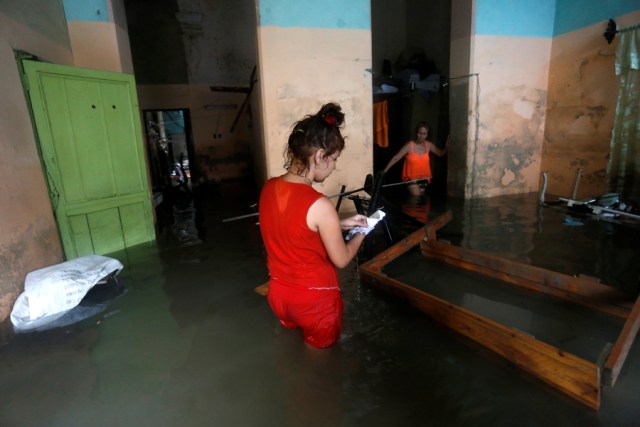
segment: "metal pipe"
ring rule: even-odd
[[[372,193],[367,212],[367,216],[371,216],[376,210],[378,205],[378,199],[380,191],[382,187],[382,182],[384,181],[385,171],[379,171],[374,182],[374,189]]]
[[[421,182],[427,181],[431,178],[422,178],[413,180],[387,184],[382,185],[382,188],[386,188],[401,185],[406,185],[413,184]],[[340,193],[329,196],[326,197],[333,198],[342,196],[346,196],[351,194],[359,192],[371,187],[372,186],[366,186],[358,189],[352,190],[345,192]]]
[[[547,172],[542,172],[543,181],[543,185],[539,198],[540,204],[545,204],[545,195],[547,187]]]
[[[574,186],[571,198],[575,200],[576,198],[578,187],[581,176],[581,168],[578,168],[576,171],[576,175],[575,179]]]
[[[339,198],[336,205],[336,211],[338,211],[338,213],[343,199],[343,196],[339,196]],[[342,185],[341,189],[341,193],[343,193],[345,191],[346,187],[346,185]]]
[[[256,212],[256,213],[247,214],[225,219],[222,220],[223,223],[242,219],[257,216],[260,214]]]
[[[593,214],[598,215],[603,212],[621,215],[630,218],[637,220],[640,220],[640,215],[637,215],[626,212],[593,205],[587,202],[579,201],[577,200],[560,197],[559,200],[566,202],[569,207],[576,205],[577,206],[586,206],[590,208]]]
[[[383,185],[380,187],[385,188],[400,185],[406,185],[420,182],[429,180],[427,178],[423,178],[414,180],[388,184]],[[345,192],[343,192],[330,196],[326,196],[329,198],[342,197],[356,193],[364,190],[370,187],[368,186]],[[223,219],[222,222],[229,222],[252,217],[260,215],[257,212],[255,213],[247,214],[229,218]],[[345,186],[341,187],[345,189]]]

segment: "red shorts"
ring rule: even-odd
[[[284,285],[277,281],[271,280],[269,289],[268,298],[269,305],[284,327],[291,329],[302,328],[303,332],[304,342],[316,348],[325,348],[334,344],[340,338],[343,309],[343,303],[339,289],[319,290],[312,290]]]

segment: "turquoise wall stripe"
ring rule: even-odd
[[[603,22],[602,30],[604,34],[606,27],[606,21],[611,18],[615,18],[631,12],[640,10],[640,0],[557,0],[556,21],[554,35],[561,35],[599,22]]]
[[[63,0],[65,15],[67,21],[78,21],[101,22],[109,22],[110,19],[107,7],[106,0]]]
[[[315,0],[259,0],[259,21],[261,26],[298,27],[311,28],[367,29],[371,29],[370,6],[370,0],[325,0],[321,1]]]
[[[554,18],[556,6],[556,0],[476,0],[476,34],[483,35],[517,36],[534,37],[553,37]]]

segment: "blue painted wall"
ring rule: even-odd
[[[640,10],[640,0],[538,0],[534,1],[526,0],[476,0],[476,35],[487,35],[537,37],[552,37],[563,34],[634,11]]]
[[[557,0],[555,30],[553,35],[560,35],[600,22],[635,11],[640,10],[640,0]],[[606,27],[607,26],[603,26],[603,33]]]
[[[297,27],[310,28],[371,29],[370,9],[370,0],[325,0],[321,1],[313,0],[259,0],[259,22],[261,26]]]
[[[66,18],[67,21],[78,21],[101,22],[109,22],[110,20],[106,3],[106,0],[63,0],[63,4]]]
[[[552,37],[556,4],[556,0],[476,0],[476,34],[483,35],[541,37]]]

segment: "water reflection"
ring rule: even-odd
[[[591,215],[577,217],[584,225],[574,226],[566,224],[567,210],[559,206],[540,207],[535,193],[520,195],[500,196],[488,199],[468,200],[450,198],[432,200],[428,207],[428,217],[432,219],[450,209],[453,213],[453,219],[438,232],[438,238],[446,240],[457,246],[493,254],[569,275],[586,275],[600,279],[603,283],[632,292],[640,291],[640,265],[636,262],[640,239],[640,223],[604,221]],[[407,212],[413,212],[424,208],[416,205]]]
[[[263,297],[253,291],[267,277],[264,253],[255,221],[222,223],[222,219],[245,213],[255,196],[240,197],[236,186],[227,194],[206,194],[184,218],[196,227],[187,233],[201,242],[185,245],[172,233],[160,233],[157,244],[139,246],[113,256],[126,266],[120,276],[128,290],[101,312],[76,324],[0,341],[0,425],[41,426],[102,425],[225,426],[358,426],[471,425],[475,426],[602,425],[631,425],[638,418],[637,396],[640,372],[638,345],[634,345],[615,388],[606,390],[602,409],[597,414],[546,387],[491,353],[448,330],[402,300],[359,283],[357,262],[339,272],[345,305],[342,340],[330,350],[317,352],[303,345],[299,331],[282,330]],[[454,219],[437,235],[459,245],[469,245],[540,265],[598,276],[637,290],[636,232],[586,220],[581,228],[563,226],[565,211],[544,208],[543,216],[523,210],[539,210],[535,203],[514,196],[473,203],[452,199],[433,199],[417,204],[387,203],[392,232],[397,239],[451,208]],[[535,335],[594,358],[611,331],[608,319],[591,318],[591,310],[573,310],[573,320],[565,320],[562,305],[550,308],[530,295],[517,294],[506,300],[495,284],[479,281],[463,272],[427,264],[415,249],[399,259],[390,274],[451,298],[460,304]],[[384,231],[375,236],[380,245],[388,245]]]
[[[125,283],[116,276],[114,276],[104,283],[99,283],[90,289],[79,304],[65,313],[60,317],[39,327],[25,331],[26,332],[44,331],[50,329],[61,328],[78,323],[91,318],[108,309],[114,301],[122,296],[127,290]],[[102,316],[106,318],[115,313],[112,309]]]
[[[286,411],[287,425],[296,426],[339,426],[344,418],[343,410],[342,366],[341,362],[343,355],[339,346],[324,350],[315,349],[303,344],[297,331],[282,330],[276,339],[277,355],[276,369],[281,378],[282,390]]]
[[[438,238],[449,240],[455,245],[512,259],[570,275],[585,275],[600,278],[603,283],[636,293],[639,289],[640,268],[636,262],[640,228],[629,224],[616,224],[587,217],[581,219],[582,227],[567,226],[565,210],[558,208],[541,208],[534,194],[476,200],[462,200],[448,199],[443,203],[431,203],[429,207],[431,219],[448,210],[454,211],[453,220],[438,232]],[[507,326],[516,328],[594,362],[606,344],[615,342],[622,326],[622,321],[533,293],[505,288],[499,281],[445,267],[435,262],[426,262],[416,251],[407,253],[384,270],[391,276]],[[415,208],[408,211],[415,216]]]

